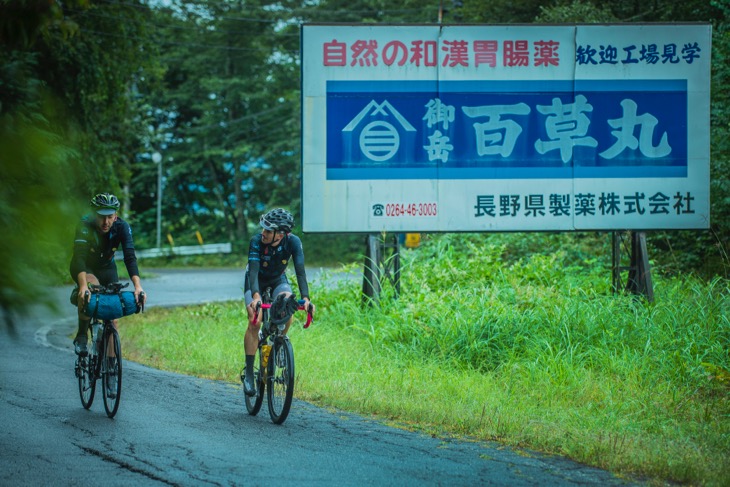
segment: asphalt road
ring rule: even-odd
[[[88,412],[81,406],[73,370],[74,358],[68,334],[75,329],[73,309],[67,300],[70,287],[50,290],[61,305],[61,315],[40,311],[16,324],[17,336],[0,335],[0,485],[24,486],[101,484],[106,485],[173,485],[190,486],[213,485],[399,485],[497,485],[524,486],[629,485],[607,472],[560,458],[509,449],[496,444],[433,437],[386,426],[380,422],[345,412],[325,410],[295,399],[289,419],[281,426],[272,425],[265,407],[257,417],[247,415],[240,386],[160,371],[126,361],[120,409],[115,419],[107,419],[99,395]],[[150,306],[174,305],[213,300],[241,299],[242,275],[240,271],[164,272],[144,281]]]

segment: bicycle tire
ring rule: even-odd
[[[103,351],[101,355],[102,361],[102,384],[104,404],[108,418],[113,418],[117,412],[120,403],[122,383],[122,360],[120,339],[117,331],[110,323],[105,327]],[[110,356],[108,349],[110,344],[115,354]]]
[[[293,347],[287,337],[277,337],[269,358],[268,369],[268,406],[271,419],[274,424],[282,424],[286,419],[289,413],[292,401],[294,386],[295,373]]]
[[[261,373],[262,370],[261,365],[261,347],[259,346],[256,351],[254,363],[254,381],[256,388],[256,395],[252,396],[249,396],[244,393],[246,407],[249,415],[253,416],[257,415],[261,408],[263,402],[265,387],[265,383]]]
[[[82,405],[86,410],[90,409],[94,399],[96,381],[93,374],[93,363],[92,356],[89,355],[85,356],[79,356],[76,368],[76,372],[78,379],[79,392]]]

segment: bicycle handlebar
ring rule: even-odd
[[[270,309],[272,305],[269,303],[263,303],[259,301],[257,304],[256,310],[254,314],[254,318],[251,324],[254,325],[256,324],[258,317],[258,313],[260,309]],[[312,305],[310,302],[307,310],[307,320],[303,327],[304,329],[308,328],[311,324],[313,320],[312,309]],[[305,310],[305,300],[298,300],[298,310]]]
[[[91,291],[97,292],[101,292],[110,289],[100,285],[90,284],[89,287],[91,289],[87,289],[84,294],[84,303],[87,304],[90,299]],[[137,303],[140,308],[140,312],[144,312],[145,297],[146,295],[144,291],[142,291],[139,296],[139,300]],[[121,285],[121,283],[115,283],[119,289],[121,289],[128,286],[128,283]]]
[[[312,310],[312,306],[313,306],[310,301],[308,308],[307,310],[306,308],[307,314],[307,320],[303,327],[305,329],[309,327],[313,319]],[[305,301],[303,300],[298,300],[298,310],[305,310]]]

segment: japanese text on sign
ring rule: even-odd
[[[358,66],[363,67],[376,67],[381,63],[387,66],[401,66],[408,65],[430,67],[481,66],[496,67],[498,63],[505,67],[558,66],[560,62],[558,51],[561,42],[551,40],[543,40],[531,42],[527,40],[475,40],[470,43],[465,40],[444,40],[441,45],[432,40],[414,40],[407,43],[399,40],[392,40],[382,44],[375,40],[357,40],[349,44],[334,39],[323,44],[323,65],[330,67]],[[577,46],[575,62],[579,64],[630,64],[637,63],[656,64],[684,62],[690,64],[700,57],[701,49],[697,42],[688,43],[678,47],[676,43],[668,42],[660,46],[656,44],[615,46],[610,44],[595,46],[589,44]]]

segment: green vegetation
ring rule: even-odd
[[[307,267],[335,267],[358,259],[365,249],[365,235],[355,235],[301,234],[296,227],[293,232],[300,236],[305,250]],[[172,255],[163,257],[140,259],[140,267],[145,268],[223,267],[229,267],[246,268],[248,247],[247,245],[229,254],[219,254],[176,256]],[[255,230],[260,232],[260,226]],[[122,264],[119,271],[123,270]]]
[[[402,296],[396,300],[387,284],[379,306],[361,308],[360,282],[341,282],[335,289],[315,288],[318,316],[309,331],[293,326],[291,334],[297,357],[297,397],[319,405],[370,414],[408,428],[461,435],[559,454],[627,476],[700,485],[723,485],[730,476],[730,300],[730,282],[719,278],[708,282],[692,277],[655,277],[655,302],[651,304],[632,296],[613,296],[607,258],[586,257],[586,238],[572,233],[569,238],[555,234],[529,237],[452,235],[429,239],[418,249],[403,253]],[[237,383],[243,363],[242,343],[246,317],[239,302],[156,310],[126,319],[120,329],[128,358],[164,369]],[[525,254],[524,247],[540,249]]]
[[[0,166],[4,182],[0,195],[3,227],[13,234],[0,245],[0,259],[10,264],[0,278],[0,308],[16,312],[37,299],[32,289],[66,274],[74,225],[89,197],[97,191],[117,192],[123,203],[121,216],[131,222],[139,249],[156,246],[157,200],[162,190],[160,228],[180,245],[196,244],[198,231],[207,242],[231,242],[242,256],[258,215],[266,208],[284,205],[300,217],[300,162],[299,23],[347,22],[449,24],[571,22],[709,22],[713,26],[711,89],[711,229],[704,232],[654,232],[647,237],[656,250],[675,254],[662,265],[668,273],[693,272],[728,277],[727,254],[730,243],[730,120],[728,0],[655,0],[649,3],[632,0],[468,0],[438,3],[415,0],[227,1],[192,0],[163,2],[100,0],[0,0]],[[322,249],[323,265],[363,251],[361,236],[312,236],[304,247]]]

